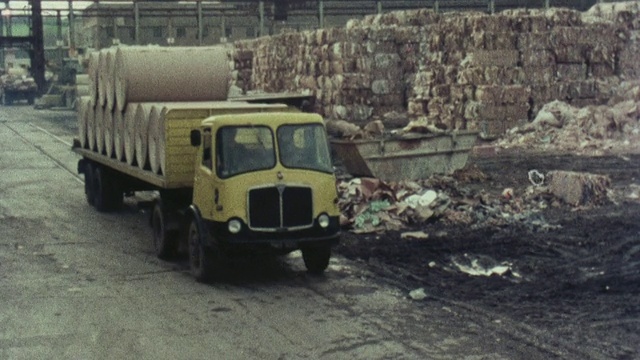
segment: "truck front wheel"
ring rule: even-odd
[[[314,246],[312,247],[308,247],[302,248],[302,253],[304,262],[307,269],[309,273],[318,275],[323,273],[328,266],[331,254],[331,246]]]
[[[200,282],[208,282],[213,280],[215,276],[219,275],[219,271],[221,267],[221,262],[222,258],[216,246],[215,245],[205,246],[205,244],[210,244],[208,232],[199,224],[197,219],[194,218],[190,225],[188,233],[189,260],[191,272],[195,279]]]
[[[157,256],[162,259],[168,260],[172,259],[176,256],[178,248],[178,244],[179,230],[168,230],[167,228],[169,217],[167,210],[159,200],[155,205],[153,210],[151,222],[153,234],[154,247]]]

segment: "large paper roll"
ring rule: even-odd
[[[230,68],[227,57],[227,51],[222,47],[119,47],[116,53],[115,84],[116,103],[123,108],[129,102],[199,101],[226,100],[228,93],[228,85],[230,77]]]
[[[105,130],[105,125],[104,121],[105,115],[105,108],[103,107],[97,106],[95,110],[95,135],[96,149],[98,153],[102,154],[105,149],[105,140],[104,136]]]
[[[136,114],[139,103],[131,103],[127,105],[124,115],[124,134],[123,141],[126,164],[133,165],[136,159],[135,154],[135,132]]]
[[[103,49],[99,52],[98,59],[98,66],[96,76],[97,74],[97,89],[98,93],[97,100],[96,104],[101,107],[106,103],[106,58],[107,49]]]
[[[115,158],[120,161],[126,160],[124,148],[125,148],[124,141],[125,125],[125,121],[123,112],[117,109],[117,105],[113,111],[114,133],[114,150]]]
[[[78,136],[80,143],[81,147],[84,148],[88,146],[88,138],[87,134],[88,122],[88,109],[91,105],[91,100],[89,96],[80,97],[76,105],[77,109],[78,129]]]
[[[108,108],[105,108],[103,117],[104,129],[104,147],[106,156],[111,157],[114,151],[114,135],[115,129],[113,115],[113,111]]]
[[[87,74],[89,78],[89,96],[91,97],[91,101],[92,105],[97,104],[98,92],[98,79],[99,57],[99,52],[91,52],[88,56]]]
[[[162,105],[153,105],[153,106],[149,115],[148,130],[148,155],[150,167],[153,173],[157,174],[161,171],[160,148],[164,142],[164,117],[161,122],[161,117]]]
[[[95,106],[90,104],[87,108],[87,145],[90,150],[96,150],[96,127]]]
[[[111,110],[114,106],[115,98],[115,58],[116,50],[107,51],[105,65],[106,69],[105,82],[105,102],[107,109]]]
[[[149,115],[153,106],[151,103],[139,103],[135,115],[135,130],[134,134],[135,156],[137,164],[140,169],[146,169],[148,164],[148,133]]]

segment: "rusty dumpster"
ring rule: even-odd
[[[377,139],[356,139],[352,140],[336,139],[331,140],[331,146],[334,153],[342,163],[346,171],[353,176],[378,178],[385,181],[415,180],[423,179],[435,174],[451,174],[455,170],[463,168],[467,162],[469,154],[475,144],[478,133],[473,131],[461,131],[452,133],[434,134],[406,134],[400,137],[393,137]]]

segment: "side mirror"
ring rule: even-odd
[[[192,130],[190,133],[190,139],[191,145],[195,147],[199,147],[201,144],[201,132],[198,130]]]

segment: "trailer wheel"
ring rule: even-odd
[[[35,102],[35,94],[29,94],[27,97],[27,101],[29,105],[33,105]]]
[[[167,228],[169,217],[166,209],[159,200],[155,205],[153,210],[151,222],[153,235],[154,248],[157,256],[162,259],[168,260],[172,259],[176,256],[179,243],[178,241],[179,231],[175,230],[168,230]]]
[[[94,171],[93,184],[94,207],[101,212],[107,212],[119,209],[122,205],[123,199],[123,193],[119,188],[114,179],[110,174],[109,171],[100,166],[96,166]]]
[[[94,180],[94,171],[93,167],[90,162],[87,162],[85,166],[84,171],[85,184],[84,184],[87,203],[90,205],[94,205],[95,195],[94,191],[95,187]]]
[[[209,234],[198,222],[194,217],[189,227],[188,235],[189,261],[191,272],[195,279],[200,282],[210,282],[218,275],[221,268],[221,262],[222,258],[216,246],[215,245],[205,246],[206,243],[211,244],[208,240]]]
[[[324,272],[328,266],[331,254],[331,246],[315,246],[311,247],[302,248],[302,253],[304,262],[307,269],[309,273],[318,275]]]

